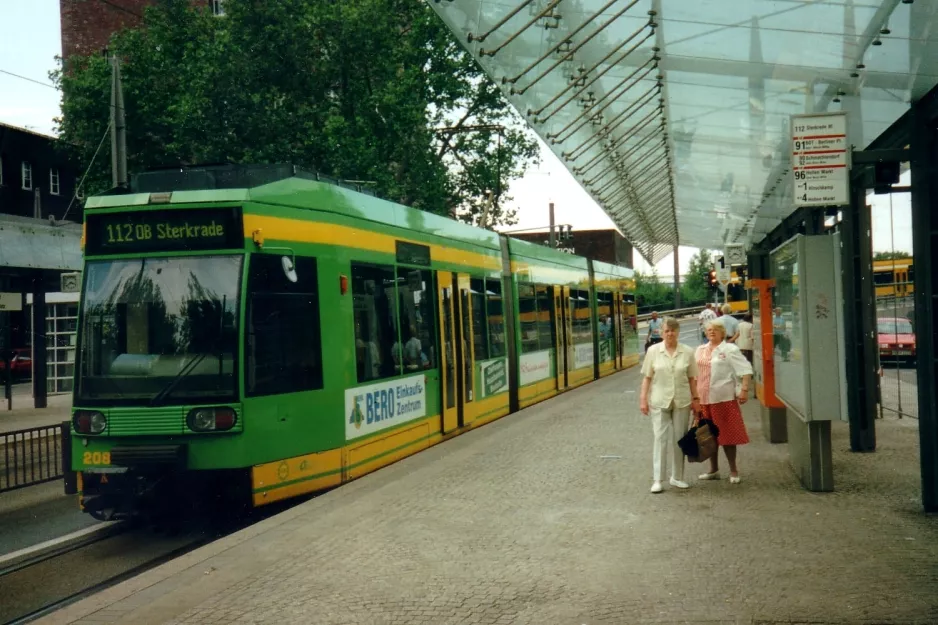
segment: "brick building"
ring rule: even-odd
[[[156,0],[69,0],[60,0],[60,8],[62,51],[63,58],[68,59],[75,55],[84,56],[100,53],[107,47],[112,34],[126,28],[131,28],[140,24],[144,12],[147,7],[154,4]],[[224,0],[192,0],[193,4],[205,6],[217,15],[222,15]]]
[[[633,269],[632,246],[616,229],[602,229],[600,230],[573,230],[571,237],[563,241],[558,235],[557,249],[573,254],[596,260]],[[547,231],[531,233],[512,233],[508,236],[536,243],[547,245],[549,240],[549,235]]]

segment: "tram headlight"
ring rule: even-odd
[[[93,411],[79,410],[74,413],[73,419],[73,423],[75,431],[81,434],[101,434],[107,427],[107,420],[104,414],[98,411]]]
[[[187,422],[188,426],[191,430],[199,432],[222,431],[230,430],[235,424],[237,419],[237,415],[234,410],[228,407],[212,407],[210,408],[197,408],[190,411],[187,416]]]

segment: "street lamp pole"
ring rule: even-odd
[[[549,206],[549,246],[552,250],[556,248],[555,225],[554,203],[550,201]]]

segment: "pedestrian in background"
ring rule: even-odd
[[[749,386],[753,370],[736,345],[724,342],[726,332],[722,319],[711,321],[707,327],[708,343],[697,348],[695,356],[699,376],[697,385],[701,404],[700,415],[712,421],[718,428],[717,444],[723,448],[730,468],[730,483],[737,485],[740,481],[737,462],[737,447],[748,443],[749,439],[742,417],[740,406],[748,400]],[[720,479],[717,453],[710,458],[710,472],[699,476],[700,480]],[[737,395],[737,382],[741,389]]]
[[[750,363],[753,364],[754,337],[753,333],[754,329],[752,322],[752,315],[748,312],[739,323],[738,328],[738,337],[735,342],[737,346]]]
[[[652,493],[662,493],[662,483],[665,478],[664,463],[670,453],[670,486],[682,489],[690,487],[683,479],[684,457],[677,443],[689,427],[691,408],[696,413],[699,409],[697,386],[697,367],[693,348],[679,343],[680,325],[676,318],[668,317],[663,320],[663,342],[649,347],[642,368],[642,382],[640,398],[640,412],[651,417],[654,436],[653,445],[653,478]]]
[[[732,316],[732,307],[727,303],[721,307],[722,314],[721,321],[723,322],[726,332],[726,341],[730,343],[736,343],[739,322],[736,318]]]
[[[662,320],[659,318],[658,313],[653,311],[648,324],[648,332],[645,345],[647,354],[649,347],[661,342],[663,340],[662,335]]]
[[[705,307],[698,316],[698,322],[700,333],[700,339],[702,344],[707,342],[706,331],[706,325],[708,322],[717,318],[716,314],[712,308],[712,303],[707,303]]]

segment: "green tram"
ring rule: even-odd
[[[639,362],[632,270],[585,259],[386,201],[288,165],[195,168],[135,175],[130,189],[88,198],[82,240],[84,257],[72,421],[73,469],[78,471],[82,508],[101,520],[132,516],[147,500],[164,508],[204,490],[256,506],[340,485],[465,431]]]

